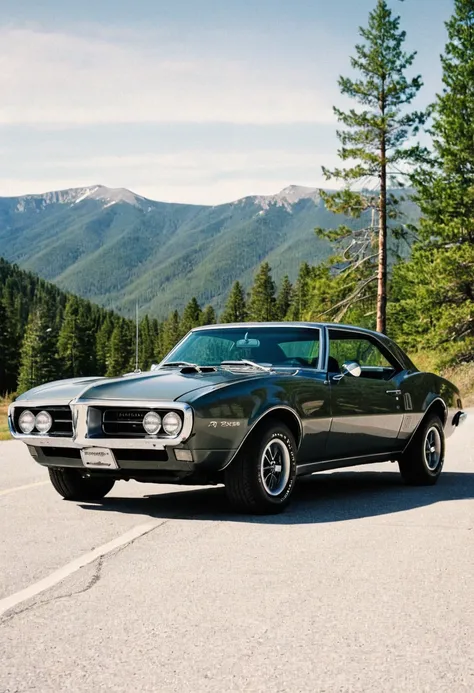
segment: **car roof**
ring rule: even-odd
[[[250,322],[228,323],[214,324],[196,327],[191,331],[198,331],[206,329],[246,328],[268,328],[274,327],[297,328],[311,328],[315,329],[326,328],[335,328],[356,331],[372,335],[379,338],[387,337],[378,332],[366,328],[338,323],[318,322],[319,323],[307,322],[286,322],[276,321],[274,322]]]

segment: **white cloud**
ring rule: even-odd
[[[250,51],[237,58],[209,51],[193,52],[187,45],[181,52],[174,42],[168,44],[162,33],[147,35],[140,41],[140,35],[121,37],[100,35],[91,31],[90,36],[7,27],[0,30],[0,124],[18,124],[64,126],[123,123],[212,122],[269,124],[307,122],[332,122],[332,97],[335,87],[332,76],[328,78],[327,71],[313,69],[307,65],[303,71],[296,58],[293,63],[275,62],[274,55],[266,57],[263,50],[258,56]]]
[[[321,175],[321,164],[331,164],[327,156],[308,151],[279,150],[221,151],[181,151],[171,154],[156,154],[129,156],[94,156],[88,159],[50,160],[43,162],[40,177],[27,179],[8,177],[0,178],[0,190],[2,195],[15,195],[99,184],[115,187],[126,187],[150,199],[201,204],[218,204],[254,194],[272,194],[291,184],[314,186],[326,184]]]

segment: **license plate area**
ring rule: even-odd
[[[83,464],[86,468],[101,469],[119,469],[113,451],[107,448],[91,447],[89,448],[85,448],[80,451]]]

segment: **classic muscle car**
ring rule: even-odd
[[[48,468],[52,484],[63,498],[73,500],[102,499],[118,480],[206,485],[223,483],[232,505],[243,512],[272,513],[283,510],[289,502],[297,477],[319,471],[382,461],[397,462],[405,483],[427,485],[436,483],[444,466],[445,440],[465,418],[458,388],[440,376],[419,371],[405,353],[386,336],[364,329],[336,324],[290,323],[251,323],[206,326],[194,329],[151,372],[130,374],[117,378],[78,378],[41,385],[20,396],[9,408],[9,424],[13,437],[25,442],[34,460]]]

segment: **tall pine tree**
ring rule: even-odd
[[[442,353],[441,362],[474,361],[474,0],[455,0],[455,12],[447,23],[448,41],[442,61],[444,89],[434,103],[432,132],[434,157],[431,167],[420,167],[413,178],[422,215],[419,231],[420,242],[415,246],[411,261],[396,268],[394,279],[394,291],[398,293],[399,303],[393,306],[393,319],[398,338],[411,348],[426,348],[437,349]]]
[[[289,320],[294,321],[300,321],[305,319],[309,301],[310,291],[310,284],[312,275],[314,270],[305,262],[301,264],[297,280],[293,288],[291,297],[290,306],[287,315]]]
[[[112,335],[114,328],[114,321],[111,314],[107,314],[96,334],[96,354],[97,370],[98,374],[103,375],[107,372],[110,355],[110,344]]]
[[[221,322],[226,323],[233,323],[244,322],[247,318],[247,309],[244,291],[239,281],[236,281],[233,285],[230,293],[223,313],[221,317]]]
[[[201,324],[202,312],[197,300],[194,296],[184,309],[180,325],[180,331],[183,336],[188,332],[195,327],[199,326]]]
[[[276,299],[276,308],[277,316],[279,320],[285,320],[289,310],[291,302],[292,294],[292,285],[287,275],[285,275],[282,281],[282,283]]]
[[[93,375],[96,371],[96,341],[90,305],[73,296],[68,299],[65,310],[63,323],[58,338],[58,353],[62,362],[64,375],[72,377],[87,375]]]
[[[203,310],[201,318],[201,325],[208,325],[215,324],[217,320],[215,309],[210,305]]]
[[[111,336],[110,345],[110,353],[108,363],[107,376],[119,376],[131,370],[134,366],[133,362],[134,350],[134,343],[131,324],[124,319],[122,318],[117,321]]]
[[[179,341],[182,337],[179,313],[175,309],[164,322],[161,330],[160,331],[160,353],[158,354],[159,360],[163,359]]]
[[[8,320],[7,311],[0,297],[0,396],[5,395],[8,389],[8,383],[7,379],[9,368],[7,357],[9,351],[10,331],[10,326]]]
[[[18,385],[19,392],[24,392],[43,383],[59,379],[61,375],[58,365],[56,350],[57,334],[51,324],[47,308],[40,306],[31,311],[25,332],[21,350],[21,358]]]
[[[275,290],[275,284],[271,275],[271,270],[268,262],[264,262],[260,267],[255,277],[254,283],[252,288],[248,305],[248,313],[250,321],[263,322],[274,321],[277,317]]]
[[[142,371],[149,370],[152,364],[154,356],[154,346],[155,336],[152,323],[146,314],[139,324],[139,367]]]
[[[387,280],[387,248],[388,220],[396,218],[400,197],[388,192],[389,184],[402,186],[410,166],[424,160],[426,153],[418,144],[409,146],[409,141],[425,121],[425,116],[417,111],[408,112],[407,107],[414,99],[423,84],[420,75],[407,79],[406,72],[413,64],[416,54],[403,51],[406,34],[400,30],[400,18],[393,16],[386,0],[378,0],[375,8],[370,14],[367,28],[358,29],[363,41],[355,47],[355,57],[351,59],[352,68],[359,75],[353,78],[341,77],[339,83],[341,93],[357,102],[362,107],[345,112],[338,108],[333,108],[337,118],[344,128],[337,133],[341,145],[339,156],[343,162],[351,162],[347,167],[330,170],[322,168],[327,180],[335,179],[346,185],[343,189],[333,194],[320,192],[330,211],[358,218],[365,214],[360,236],[356,244],[351,230],[344,225],[330,232],[317,229],[319,235],[339,240],[348,240],[345,250],[347,264],[356,264],[359,271],[348,277],[347,299],[355,302],[372,283],[377,282],[376,327],[381,332],[386,332]],[[376,186],[376,192],[355,192],[352,185]],[[367,215],[368,210],[374,210],[378,219],[378,234],[374,233],[374,225]],[[361,246],[367,249],[361,258]],[[377,255],[377,263],[371,261]]]

